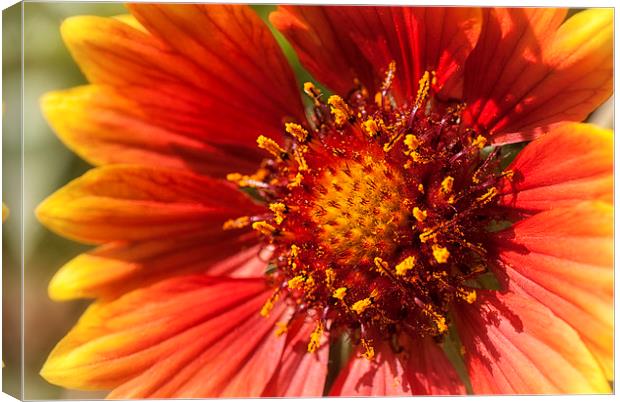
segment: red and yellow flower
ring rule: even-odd
[[[62,37],[91,84],[46,95],[41,103],[48,120],[65,144],[97,167],[50,196],[38,209],[39,219],[57,234],[98,247],[69,261],[50,282],[53,299],[96,298],[77,324],[52,352],[41,373],[50,382],[71,388],[109,389],[114,398],[252,396],[347,395],[458,394],[467,389],[441,345],[457,336],[474,393],[610,393],[613,334],[612,132],[581,122],[612,92],[612,9],[586,10],[567,18],[566,9],[516,9],[279,6],[269,20],[291,43],[305,68],[334,94],[324,94],[312,83],[302,84],[309,106],[305,110],[295,77],[268,26],[247,6],[130,4],[131,17],[72,17],[62,24]],[[506,168],[506,143],[531,141]],[[347,362],[337,363],[348,346],[352,349]],[[326,388],[327,369],[338,377]]]

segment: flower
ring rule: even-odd
[[[579,122],[612,94],[612,10],[585,10],[568,18],[564,9],[518,9],[279,6],[269,20],[286,37],[309,72],[334,93],[326,95],[311,81],[302,85],[310,106],[306,117],[294,75],[267,25],[247,6],[142,4],[129,5],[133,18],[75,17],[62,23],[63,38],[91,84],[44,96],[44,114],[65,144],[96,167],[49,197],[37,210],[40,221],[60,235],[98,247],[71,260],[53,278],[49,290],[52,299],[96,298],[77,324],[53,350],[41,372],[48,381],[70,388],[111,389],[111,398],[323,395],[328,370],[338,376],[326,391],[334,395],[458,394],[467,390],[454,365],[462,358],[474,393],[610,393],[613,333],[612,204],[612,132]],[[506,168],[506,143],[531,141]],[[448,357],[441,346],[459,338],[461,355]],[[351,344],[350,358],[339,368],[336,354],[344,355]]]

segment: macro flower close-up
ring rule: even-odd
[[[44,116],[64,145],[95,167],[50,195],[37,209],[38,221],[59,235],[94,247],[64,264],[50,281],[49,294],[53,300],[93,299],[81,318],[51,352],[40,373],[49,382],[66,388],[109,391],[109,398],[414,395],[611,393],[613,388],[613,131],[583,121],[613,94],[613,9],[338,6],[277,6],[265,20],[247,5],[163,4],[127,4],[130,14],[114,17],[83,16],[67,18],[60,27],[63,40],[89,84],[45,94],[41,101]],[[280,45],[287,42],[312,80],[299,81]]]

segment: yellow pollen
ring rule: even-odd
[[[412,256],[409,256],[402,261],[398,264],[397,264],[395,268],[396,272],[397,275],[402,276],[404,275],[415,266],[416,259]]]
[[[303,89],[306,94],[313,99],[315,105],[316,105],[320,104],[319,99],[322,94],[322,92],[317,88],[316,88],[314,84],[310,82],[305,82],[303,86]]]
[[[268,317],[270,313],[274,306],[274,304],[278,299],[280,294],[276,291],[265,303],[261,309],[260,314],[260,315],[264,317]]]
[[[469,289],[459,288],[458,291],[458,296],[462,299],[466,301],[467,303],[471,304],[475,302],[477,298],[477,294],[475,290],[473,289]]]
[[[345,287],[340,287],[333,292],[332,296],[337,299],[342,300],[343,300],[346,294],[347,290],[347,288]]]
[[[381,258],[380,257],[376,257],[374,258],[374,262],[375,266],[379,269],[379,271],[383,273],[388,271],[389,265],[388,267],[388,263]]]
[[[255,222],[251,225],[253,229],[258,231],[267,236],[271,235],[275,232],[276,228],[269,224],[264,221],[258,221],[260,222]]]
[[[502,173],[502,174],[507,180],[511,181],[513,179],[514,175],[514,171],[511,170],[507,170]]]
[[[286,151],[279,146],[275,141],[267,137],[260,135],[257,140],[258,147],[267,151],[275,157],[281,158],[283,154],[286,155]]]
[[[424,194],[424,187],[422,183],[418,184],[418,188],[417,186],[419,192],[423,194]]]
[[[415,103],[419,108],[427,97],[430,89],[430,75],[429,71],[425,71],[425,72],[419,82],[419,86],[416,98],[416,102]]]
[[[438,263],[443,263],[447,262],[450,255],[450,253],[447,249],[447,248],[437,245],[433,245],[432,247],[433,255],[435,259]]]
[[[306,288],[308,289],[312,289],[314,288],[316,283],[315,282],[314,278],[311,276],[309,276],[306,281],[305,284]]]
[[[336,124],[340,126],[347,122],[352,113],[351,110],[344,100],[338,95],[333,95],[328,99],[328,103],[330,106],[331,113],[333,114]]]
[[[382,107],[382,101],[383,97],[381,93],[382,92],[376,92],[375,95],[374,100],[376,104],[378,107]]]
[[[370,138],[374,138],[378,136],[380,134],[383,121],[381,120],[378,122],[371,117],[362,123],[362,127],[364,131]]]
[[[373,360],[375,353],[374,349],[368,341],[362,338],[361,343],[362,347],[364,351],[363,350],[362,356],[368,360]]]
[[[481,149],[486,145],[486,141],[487,141],[485,137],[481,135],[479,135],[473,140],[472,145],[472,146],[477,147]]]
[[[420,241],[423,243],[427,242],[427,241],[436,237],[436,233],[435,233],[434,229],[427,229],[421,234],[419,236]]]
[[[299,254],[299,248],[297,245],[293,244],[291,246],[290,254],[290,258],[293,259],[297,258]]]
[[[332,268],[328,268],[325,272],[327,285],[330,289],[333,285],[333,283],[336,277],[336,273],[335,272]]]
[[[223,225],[223,230],[239,229],[248,226],[250,223],[250,218],[247,216],[243,216],[235,219],[230,219],[226,221]]]
[[[371,299],[369,298],[365,298],[354,303],[350,308],[358,314],[362,314],[372,303]]]
[[[447,176],[442,182],[441,184],[442,190],[444,193],[448,193],[452,191],[454,180],[454,178],[450,176]]]
[[[301,289],[305,281],[305,280],[304,276],[298,275],[291,279],[287,282],[290,289]]]
[[[279,337],[288,332],[288,324],[284,322],[277,322],[276,325],[275,335]]]
[[[482,203],[485,203],[489,201],[493,198],[498,194],[498,191],[496,187],[490,187],[485,194],[477,198],[477,202],[478,201]]]
[[[435,311],[433,307],[431,305],[427,305],[424,310],[427,315],[432,319],[436,326],[440,334],[447,332],[448,328],[445,317]]]
[[[298,149],[300,148],[296,149],[294,155],[295,155],[295,159],[298,164],[299,168],[299,171],[304,171],[308,170],[308,166],[303,154],[306,150],[304,149]]]
[[[274,220],[277,225],[280,225],[283,221],[285,217],[285,215],[287,211],[287,207],[282,203],[273,203],[269,205],[270,210],[275,214]]]
[[[257,183],[262,182],[267,176],[269,172],[265,169],[261,168],[251,176],[245,175],[238,173],[231,173],[227,174],[226,178],[227,180],[236,184],[241,187],[255,187]]]
[[[318,322],[317,325],[311,334],[309,344],[308,342],[307,349],[309,353],[313,353],[317,351],[320,345],[320,341],[324,331],[324,327],[322,322]]]
[[[285,127],[286,132],[296,139],[297,141],[302,143],[306,141],[309,135],[308,131],[304,129],[301,125],[294,123],[287,123],[286,122]]]
[[[301,183],[303,179],[303,175],[299,172],[298,172],[293,180],[289,183],[288,182],[287,188],[291,188],[298,187]]]
[[[411,134],[407,134],[404,139],[404,143],[408,148],[410,151],[414,151],[418,148],[420,143],[418,138],[415,135]]]
[[[420,222],[424,221],[427,217],[427,212],[424,210],[419,209],[421,208],[415,207],[414,206],[412,213],[416,220]]]

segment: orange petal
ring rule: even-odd
[[[613,298],[614,294],[613,277],[613,207],[603,203],[584,203],[572,208],[558,208],[537,214],[514,225],[509,229],[497,234],[498,259],[501,263],[501,275],[514,292],[523,293],[548,307],[554,314],[568,323],[575,329],[603,366],[609,378],[613,377]]]
[[[274,335],[274,324],[283,315],[283,306],[278,306],[267,319],[260,316],[259,311],[269,294],[262,279],[219,279],[202,276],[186,276],[163,281],[153,286],[137,290],[109,303],[95,303],[87,310],[78,323],[51,353],[41,373],[49,382],[66,387],[84,389],[115,389],[110,398],[173,397],[259,396],[275,370],[286,339]]]
[[[509,135],[512,142],[530,138],[518,138],[518,132],[525,132],[529,135],[536,134],[530,129],[563,121],[581,121],[612,94],[613,47],[613,9],[594,9],[580,12],[563,23],[567,10],[538,8],[522,9],[490,9],[485,16],[485,29],[467,63],[465,78],[465,101],[469,104],[464,119],[476,125],[478,130],[491,133],[497,142],[506,142],[503,135]]]
[[[513,172],[513,179],[504,181],[501,203],[506,206],[524,212],[535,212],[554,208],[571,206],[587,200],[601,200],[612,204],[613,192],[613,132],[589,124],[569,123],[552,129],[547,135],[532,142],[521,151],[513,162],[507,169]]]
[[[125,96],[120,91],[108,86],[91,85],[46,94],[42,100],[42,108],[47,120],[64,143],[75,152],[87,161],[95,165],[130,163],[153,166],[190,169],[199,173],[222,177],[231,172],[251,173],[259,164],[261,156],[256,147],[236,150],[212,144],[207,139],[177,130],[160,125],[151,118],[155,110],[149,110],[145,104]],[[175,111],[185,116],[189,111],[180,109]],[[167,116],[174,111],[166,110],[162,113]]]
[[[393,89],[398,98],[403,99],[416,96],[418,82],[426,70],[435,70],[437,74],[436,89],[441,90],[451,78],[453,87],[463,71],[461,67],[474,46],[480,30],[481,16],[480,10],[474,8],[438,7],[429,8],[399,7],[365,7],[279,6],[278,10],[270,16],[270,20],[287,38],[294,46],[303,65],[320,81],[341,94],[345,94],[353,88],[353,82],[356,77],[374,93],[383,78],[384,71],[392,60],[396,61],[396,78]]]
[[[494,291],[486,291],[480,290],[477,303],[458,306],[457,323],[461,340],[465,349],[465,359],[474,393],[479,394],[553,394],[576,393],[609,393],[610,389],[606,379],[598,364],[574,330],[537,300],[510,292],[504,294]]]
[[[373,361],[354,355],[346,368],[342,370],[331,391],[331,395],[350,396],[393,396],[416,395],[448,395],[465,394],[465,389],[455,370],[439,346],[430,338],[411,340],[404,340],[405,351],[398,354],[394,353],[390,345],[384,342],[376,348],[376,355]]]
[[[329,346],[325,335],[322,341],[322,345],[313,353],[308,353],[308,345],[311,335],[316,325],[313,321],[304,322],[305,318],[300,318],[290,325],[287,335],[286,345],[277,371],[262,395],[268,397],[319,397],[323,395],[327,373],[329,353]]]
[[[241,277],[260,277],[266,269],[266,261],[260,258],[260,246],[252,246],[256,241],[255,236],[241,236],[237,233],[226,232],[216,236],[199,236],[149,241],[134,243],[113,243],[102,246],[76,257],[63,266],[53,277],[49,286],[50,297],[55,300],[66,300],[78,298],[111,298],[172,276],[191,273],[204,273],[216,276]]]
[[[114,86],[116,93],[130,100],[151,124],[172,132],[218,144],[239,144],[254,147],[256,138],[260,133],[276,137],[282,132],[283,118],[303,119],[303,110],[294,77],[284,57],[268,29],[252,11],[244,6],[229,6],[225,8],[202,5],[143,5],[129,6],[144,27],[152,31],[150,18],[163,18],[154,23],[164,28],[171,28],[175,18],[188,18],[177,26],[198,31],[188,32],[165,31],[162,39],[113,18],[87,17],[72,17],[63,22],[61,33],[74,58],[91,83]],[[163,15],[169,11],[172,23]],[[225,25],[227,30],[218,29]]]
[[[228,219],[250,214],[262,210],[229,183],[192,174],[187,171],[122,165],[116,165],[94,169],[70,183],[46,199],[37,209],[37,216],[44,225],[63,236],[82,242],[93,243],[154,239],[196,233],[211,234],[220,233],[223,223]]]

